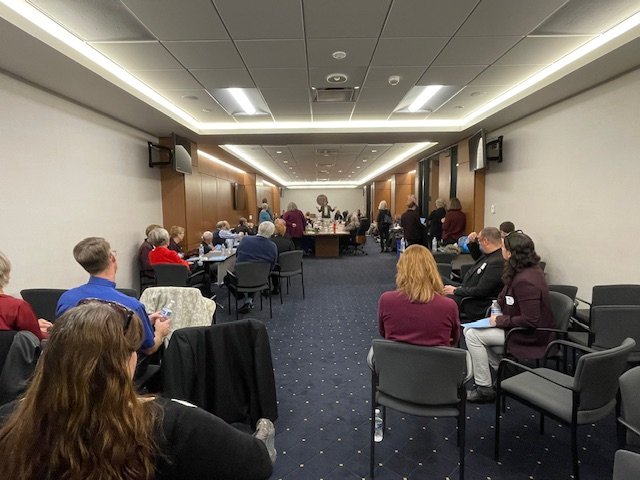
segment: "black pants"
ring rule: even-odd
[[[380,242],[381,252],[385,251],[388,247],[389,227],[389,225],[383,224],[378,227],[380,238]]]

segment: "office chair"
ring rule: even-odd
[[[640,454],[624,450],[618,450],[615,454],[612,480],[630,480],[640,478]]]
[[[124,294],[133,298],[138,299],[140,297],[138,293],[135,289],[127,288],[116,288],[116,290]]]
[[[231,308],[230,301],[232,290],[235,296],[236,316],[236,321],[238,318],[238,293],[259,293],[265,290],[271,291],[271,264],[264,262],[239,262],[235,264],[235,272],[228,272],[229,282],[225,282],[228,288],[228,313],[230,316]],[[268,295],[269,300],[270,318],[272,318],[272,304],[271,295]],[[263,307],[263,298],[260,294],[261,311]]]
[[[576,295],[576,301],[588,305],[588,309],[578,308],[575,313],[576,320],[572,324],[577,328],[588,331],[591,320],[591,308],[604,305],[640,305],[640,285],[634,284],[616,284],[612,285],[597,285],[592,288],[592,298],[590,303]],[[570,337],[571,340],[578,342],[582,340],[582,337]]]
[[[544,416],[548,416],[570,427],[573,470],[573,479],[579,480],[579,468],[577,442],[577,425],[591,424],[608,416],[615,409],[618,386],[618,379],[626,367],[628,355],[635,346],[635,341],[629,338],[623,341],[621,345],[611,349],[595,352],[587,347],[562,340],[551,342],[547,348],[548,352],[556,346],[577,348],[587,352],[579,358],[574,375],[570,376],[547,368],[530,368],[508,359],[501,360],[497,378],[497,388],[494,456],[499,462],[499,441],[501,416],[500,407],[508,396],[541,413],[539,430],[544,434]],[[507,367],[511,367],[518,373],[506,379]]]
[[[374,478],[375,468],[375,444],[374,440],[375,426],[375,410],[378,405],[383,406],[383,418],[386,423],[386,407],[406,414],[431,417],[456,417],[458,426],[458,439],[460,469],[459,478],[464,480],[466,388],[464,384],[472,378],[472,371],[470,355],[466,350],[452,347],[427,347],[380,339],[374,339],[372,349],[373,355],[367,359],[372,372],[370,447],[370,477]]]
[[[636,367],[627,371],[621,375],[619,380],[620,398],[620,410],[618,418],[618,439],[619,447],[640,452],[640,367]]]
[[[295,276],[300,275],[301,277],[302,292],[303,300],[305,297],[303,267],[303,250],[292,250],[294,251],[283,252],[279,255],[278,262],[280,269],[271,274],[280,279],[286,278],[287,288],[287,295],[289,292],[290,279]],[[280,287],[279,289],[281,304],[283,303],[282,288],[282,284],[280,281]]]
[[[60,297],[67,290],[63,289],[27,289],[21,290],[20,294],[25,301],[30,304],[35,313],[38,318],[43,318],[51,322],[55,321],[56,315],[56,309],[57,303]]]

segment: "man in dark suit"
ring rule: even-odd
[[[504,261],[501,254],[502,238],[499,230],[494,227],[486,227],[478,235],[470,234],[469,239],[469,245],[470,251],[477,249],[481,254],[462,279],[462,284],[458,286],[445,284],[444,293],[454,299],[459,306],[460,312],[465,314],[469,322],[470,321],[485,317],[486,308],[490,305],[491,299],[495,299],[502,289],[503,284],[501,279],[504,267]],[[471,297],[462,304],[462,298]]]

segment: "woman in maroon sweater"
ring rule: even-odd
[[[383,338],[417,345],[432,346],[449,346],[457,344],[460,336],[460,324],[457,306],[453,300],[442,295],[443,284],[433,257],[425,247],[420,245],[410,245],[401,256],[397,266],[396,283],[396,290],[383,293],[379,300],[378,311],[379,332]]]
[[[449,208],[443,220],[442,231],[442,244],[456,244],[459,238],[464,235],[466,226],[466,215],[461,210],[461,202],[456,198],[451,198]]]

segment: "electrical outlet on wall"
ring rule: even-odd
[[[496,208],[495,204],[492,204],[490,208],[491,213],[494,214],[496,213]]]

